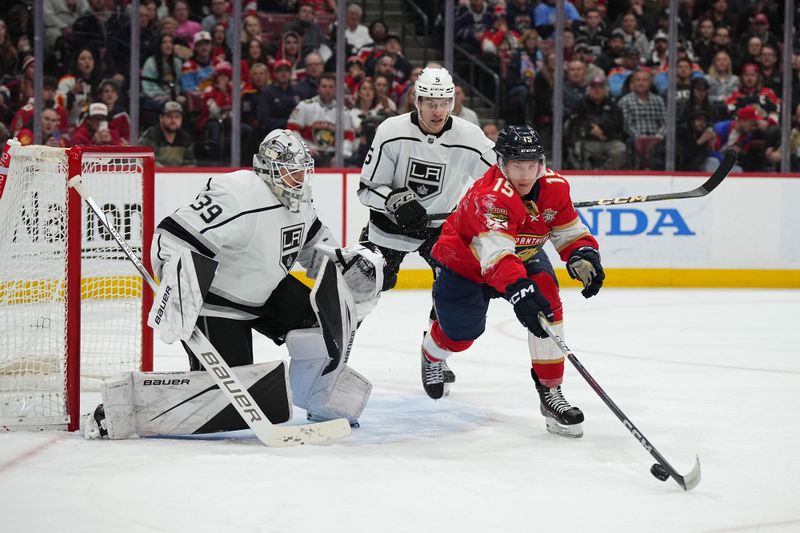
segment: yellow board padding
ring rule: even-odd
[[[6,281],[0,282],[0,301],[6,304],[24,304],[46,302],[62,299],[64,293],[63,280],[23,280],[21,281]],[[115,276],[89,277],[81,279],[81,299],[105,299],[140,298],[142,293],[142,281],[140,276]]]
[[[606,277],[603,287],[656,288],[787,288],[795,289],[800,288],[800,270],[771,270],[741,269],[735,270],[709,269],[617,269],[605,269]],[[433,281],[432,272],[428,269],[408,269],[399,271],[396,289],[430,289]],[[569,277],[565,268],[555,269],[560,286],[579,288],[580,284]],[[292,273],[306,285],[310,286],[314,283],[301,272]]]

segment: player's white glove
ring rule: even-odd
[[[154,298],[154,302],[148,317],[148,325],[159,332],[161,339],[169,345],[177,340],[187,340],[191,335],[200,312],[206,294],[216,271],[218,262],[186,248],[181,248],[180,253],[173,256],[162,268],[162,279]]]
[[[335,248],[322,244],[317,244],[314,248],[315,253],[307,269],[309,277],[315,277],[323,256],[327,256],[332,259],[342,274],[345,281],[353,296],[356,307],[357,320],[362,321],[377,304],[383,283],[383,270],[385,262],[380,252],[371,250],[359,244],[354,245],[344,248]]]

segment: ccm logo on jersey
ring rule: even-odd
[[[190,385],[190,379],[147,379],[143,381],[143,386],[160,386],[183,385]]]
[[[171,286],[166,286],[161,302],[157,311],[156,317],[154,319],[155,324],[160,324],[162,318],[164,314],[165,310],[167,304],[171,294],[172,288]]]
[[[282,228],[281,233],[281,264],[287,272],[295,262],[301,249],[304,224]]]
[[[438,163],[433,163],[412,158],[409,159],[406,178],[407,186],[416,193],[419,198],[431,197],[440,193],[442,180],[447,165]]]

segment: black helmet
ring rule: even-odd
[[[545,155],[539,134],[529,125],[511,125],[503,128],[499,134],[494,149],[497,154],[505,160],[539,160],[543,159]]]

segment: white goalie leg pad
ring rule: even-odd
[[[563,361],[564,357],[558,346],[550,337],[544,339],[537,337],[528,331],[528,342],[530,354],[532,361],[545,364],[550,363],[557,363]],[[563,321],[551,324],[551,328],[563,341],[564,337],[564,328]]]
[[[334,360],[329,356],[321,328],[309,328],[290,331],[286,337],[286,343],[291,359],[289,371],[289,377],[294,405],[312,412],[320,418],[331,419],[343,417],[354,423],[364,410],[372,389],[372,384],[365,378],[350,368],[342,361],[334,368],[329,367]]]
[[[209,374],[205,371],[189,371],[185,372],[135,372],[122,374],[104,381],[102,392],[106,428],[110,439],[121,439],[143,436],[187,435],[247,429],[247,425]],[[291,419],[291,399],[288,387],[288,373],[283,360],[237,367],[231,369],[247,389],[272,423],[281,423]]]

